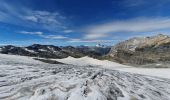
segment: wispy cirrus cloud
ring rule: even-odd
[[[18,7],[18,6],[10,4],[8,1],[8,3],[2,0],[1,2],[0,11],[0,22],[2,22],[16,25],[21,26],[27,27],[30,28],[39,29],[43,29],[54,32],[63,32],[64,30],[68,30],[67,27],[68,27],[66,21],[67,20],[66,16],[63,15],[56,11],[55,12],[51,12],[46,10],[34,10],[25,6],[22,6],[22,5]]]
[[[61,35],[60,35],[41,35],[41,37],[48,39],[66,39],[69,38]]]
[[[24,34],[37,35],[43,35],[43,32],[35,32],[23,31],[19,31],[18,33]]]
[[[59,28],[60,24],[62,28],[62,22],[60,21],[64,18],[60,16],[63,16],[61,15],[57,12],[53,12],[43,11],[30,11],[28,12],[24,15],[22,16],[23,20],[30,21],[34,23],[40,24],[43,25],[48,25],[53,26],[51,25],[56,25],[56,28],[58,26]]]
[[[62,32],[67,33],[71,33],[75,31],[71,30],[65,30]]]
[[[59,13],[57,12],[40,11],[28,11],[27,14],[23,15],[22,16],[21,18],[28,23],[34,26],[39,28],[49,30],[47,31],[57,32],[61,32],[67,29],[67,25],[65,23],[66,17],[65,17]]]
[[[103,33],[97,34],[99,33],[91,33],[93,34],[90,33],[88,34],[84,34],[86,35],[82,38],[85,39],[98,39],[108,37],[108,34]]]
[[[30,21],[34,22],[38,22],[38,18],[34,16],[25,16],[24,19]]]
[[[21,9],[18,8],[11,5],[7,3],[3,0],[1,0],[0,13],[1,17],[0,15],[0,22],[6,22],[7,23],[18,24],[16,23],[21,24],[19,20],[18,21],[19,17],[20,13],[21,15]]]
[[[90,26],[90,27],[83,29],[85,30],[84,33],[85,31],[84,37],[87,39],[95,39],[102,38],[110,36],[110,34],[115,35],[113,34],[118,32],[127,33],[131,33],[129,32],[133,33],[148,32],[153,32],[161,30],[170,29],[170,18],[135,18],[135,19],[120,21],[115,21],[102,24]]]
[[[36,35],[43,38],[48,39],[68,39],[68,37],[61,35],[50,35],[52,34],[45,35],[45,33],[44,32],[36,31],[31,31],[33,32],[29,31],[20,31],[17,33],[23,34]]]
[[[75,43],[112,43],[116,41],[117,40],[101,40],[103,39],[97,40],[91,40],[77,39],[71,39],[66,42]]]

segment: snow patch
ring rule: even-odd
[[[24,48],[24,50],[29,52],[32,53],[38,53],[33,50],[30,50],[26,48]]]
[[[44,52],[48,50],[40,49],[38,50]]]
[[[69,64],[81,66],[89,66],[87,65],[96,66],[102,66],[106,68],[111,68],[124,67],[122,68],[131,67],[129,66],[128,66],[117,63],[106,60],[99,60],[92,58],[91,58],[87,56],[80,58],[76,58],[69,56],[69,57],[61,59],[52,59],[63,63]]]

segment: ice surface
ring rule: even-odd
[[[99,67],[91,64],[93,61],[89,64],[92,66],[86,65],[81,66],[77,65],[68,65],[52,64],[48,64],[33,60],[32,58],[28,57],[17,56],[5,55],[0,54],[0,100],[170,100],[170,81],[169,79],[153,77],[125,72],[110,69],[106,68]],[[93,60],[91,57],[89,61]],[[83,59],[85,58],[80,58]]]

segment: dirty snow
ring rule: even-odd
[[[89,66],[90,65],[85,65],[81,66],[77,65],[68,65],[52,64],[48,64],[33,60],[32,58],[28,57],[19,56],[5,55],[0,54],[0,100],[170,100],[170,79],[152,77],[138,74],[133,74],[131,73],[114,70],[104,68],[93,65]]]

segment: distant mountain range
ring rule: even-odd
[[[111,48],[109,47],[96,47],[80,46],[77,47],[69,46],[60,47],[52,45],[47,45],[33,44],[33,45],[25,47],[18,47],[10,45],[0,47],[0,53],[7,54],[19,55],[26,56],[38,57],[49,58],[65,58],[69,56],[76,57],[76,58],[79,57],[88,56],[96,58],[99,58],[103,56],[104,55],[108,54],[108,52],[109,52]]]
[[[80,46],[76,47],[70,46],[63,46],[46,45],[34,44],[30,46],[24,47],[18,47],[10,45],[0,47],[0,53],[27,56],[37,57],[50,58],[65,58],[69,56],[75,57],[77,58],[85,56],[87,56],[99,59],[105,59],[118,62],[123,64],[127,64],[142,65],[156,63],[170,63],[170,37],[165,35],[159,34],[159,35],[148,37],[138,37],[132,38],[128,40],[123,41],[111,47],[99,46],[90,47],[88,46]]]

